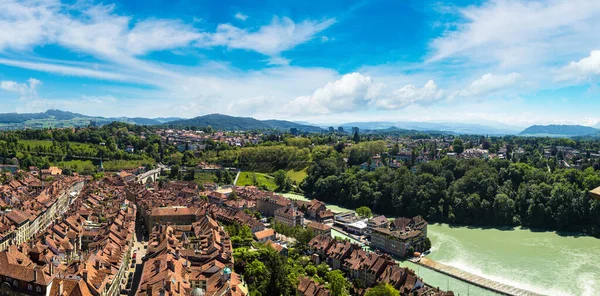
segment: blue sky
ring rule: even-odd
[[[113,2],[41,0],[31,1],[0,0],[0,112],[37,112],[52,108],[100,116],[191,117],[213,113],[331,123],[347,121],[427,121],[498,122],[518,126],[553,123],[597,124],[600,120],[600,88],[597,84],[600,68],[600,2],[583,0],[399,1],[376,0],[354,1],[134,1]]]

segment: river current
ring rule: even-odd
[[[534,231],[527,229],[516,228],[512,229],[480,228],[461,226],[456,227],[445,224],[429,224],[428,235],[432,242],[432,249],[428,258],[498,282],[545,295],[572,295],[595,296],[600,295],[600,239],[576,234],[567,234],[561,235],[551,231]],[[437,272],[419,266],[410,262],[404,261],[399,264],[414,269],[428,284],[453,291],[458,295],[496,295],[491,292],[468,284]],[[336,206],[331,206],[333,212],[347,210]],[[293,199],[306,199],[300,196],[288,195]],[[335,230],[332,236],[344,236]]]

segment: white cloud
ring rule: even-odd
[[[469,85],[455,94],[456,95],[464,97],[470,97],[481,98],[503,90],[507,90],[520,88],[523,84],[522,79],[522,75],[517,73],[512,73],[505,75],[495,75],[488,73],[483,75],[478,79],[474,81]]]
[[[39,107],[44,100],[39,98],[37,90],[42,83],[40,80],[33,78],[29,78],[26,83],[20,83],[13,81],[8,80],[0,81],[0,89],[8,92],[15,93],[19,95],[19,100],[16,111],[21,112],[33,112],[40,111],[35,107]]]
[[[127,43],[125,49],[134,54],[139,55],[154,51],[162,50],[186,46],[186,45],[200,37],[200,34],[190,27],[178,21],[168,20],[153,20],[140,22],[136,24],[127,36]]]
[[[7,49],[23,50],[33,46],[48,43],[56,44],[102,58],[117,58],[121,55],[139,55],[154,51],[174,48],[186,45],[201,36],[196,29],[177,20],[155,19],[141,21],[133,23],[129,17],[121,16],[114,12],[114,5],[95,5],[81,4],[79,8],[79,14],[71,14],[67,6],[57,1],[29,1],[23,2],[4,0],[2,4],[2,13],[0,13],[0,51]]]
[[[274,104],[278,103],[274,98],[270,96],[261,95],[258,96],[231,101],[228,105],[227,110],[228,114],[243,115],[241,116],[254,115],[260,113]]]
[[[282,108],[291,113],[314,113],[325,114],[345,112],[354,112],[370,106],[374,106],[381,109],[392,110],[402,109],[407,106],[415,104],[422,105],[428,105],[442,100],[443,90],[438,88],[434,81],[430,80],[421,88],[410,85],[406,85],[401,88],[391,92],[387,91],[389,87],[382,83],[374,83],[370,76],[365,76],[356,72],[355,73],[347,74],[340,79],[333,82],[329,82],[325,87],[317,89],[311,96],[300,96],[291,101]]]
[[[244,14],[243,14],[240,12],[239,12],[235,14],[235,18],[241,21],[246,21],[248,18],[248,16]]]
[[[34,78],[29,78],[26,83],[20,83],[13,81],[6,80],[4,81],[0,81],[0,89],[4,90],[9,92],[16,93],[23,97],[37,95],[37,87],[43,83],[39,80]]]
[[[392,110],[400,109],[413,104],[428,105],[440,101],[443,97],[443,90],[438,88],[438,87],[433,80],[429,80],[422,88],[420,88],[410,84],[403,87],[395,91],[391,95],[387,95],[377,100],[376,105],[382,108]]]
[[[589,56],[582,59],[578,61],[573,61],[563,68],[559,69],[557,79],[561,81],[568,80],[574,80],[581,81],[600,74],[600,50],[593,50]]]
[[[110,80],[123,80],[134,81],[136,78],[122,74],[108,71],[104,71],[80,67],[82,66],[70,66],[53,63],[34,62],[28,61],[22,61],[0,58],[0,64],[10,66],[39,71],[63,75],[81,77],[87,77]]]
[[[596,39],[591,38],[600,28],[600,1],[573,0],[532,1],[526,0],[494,0],[456,10],[461,19],[440,37],[433,40],[430,45],[433,52],[429,61],[435,61],[448,58],[459,58],[482,64],[497,63],[501,66],[506,68],[528,65],[541,65],[554,62],[558,58],[569,57],[582,51],[589,51],[591,47],[597,45]]]
[[[319,88],[310,96],[299,96],[283,108],[293,113],[302,112],[313,112],[323,114],[335,112],[348,112],[353,111],[360,107],[365,105],[374,98],[378,89],[373,83],[371,77],[362,75],[357,72],[345,75],[340,79],[336,81],[327,83],[323,88]]]
[[[269,25],[262,26],[256,31],[251,31],[247,29],[242,29],[230,24],[220,24],[215,33],[206,33],[202,41],[197,44],[200,46],[225,46],[230,49],[240,49],[251,50],[277,59],[281,53],[290,49],[313,38],[315,34],[319,33],[335,23],[335,19],[329,19],[321,22],[308,20],[296,23],[287,17],[274,17]]]
[[[271,23],[255,30],[235,27],[228,24],[219,25],[217,31],[212,33],[202,33],[192,25],[185,24],[179,20],[167,19],[157,19],[135,20],[131,17],[117,14],[114,5],[93,4],[82,1],[70,6],[57,0],[29,1],[0,0],[2,7],[0,14],[0,52],[0,64],[64,75],[141,83],[163,87],[173,79],[180,81],[186,79],[184,72],[190,72],[190,68],[158,63],[140,58],[153,51],[178,50],[191,44],[203,47],[225,46],[232,49],[243,49],[256,51],[267,56],[269,65],[287,65],[290,61],[282,57],[281,53],[313,38],[314,35],[334,23],[333,19],[318,21],[307,20],[296,23],[287,17],[274,17]],[[44,60],[25,54],[27,50],[46,44],[55,44],[68,50],[90,55],[103,61],[99,64],[89,65],[72,65],[69,61]]]
[[[91,103],[104,104],[106,103],[109,104],[115,103],[119,100],[113,96],[109,95],[99,96],[92,96],[84,95],[81,97],[82,101],[83,101]]]

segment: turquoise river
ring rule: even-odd
[[[538,293],[548,295],[600,295],[600,240],[589,236],[563,235],[548,231],[534,231],[518,228],[506,230],[450,226],[446,224],[433,224],[428,226],[428,235],[432,242],[432,251],[428,258],[495,281]],[[430,285],[451,290],[460,295],[495,295],[490,292],[409,262],[400,262],[401,265],[413,269]],[[334,206],[333,212],[346,209]],[[333,236],[344,236],[335,230]],[[291,198],[299,198],[296,196],[287,196]]]

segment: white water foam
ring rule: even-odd
[[[530,283],[526,283],[501,276],[497,275],[491,275],[484,272],[481,269],[470,264],[469,261],[465,261],[458,259],[457,260],[445,261],[439,261],[442,263],[490,280],[507,285],[521,289],[545,295],[560,296],[575,295],[570,292],[565,291],[554,287],[544,287]],[[589,294],[592,295],[599,295],[597,294]]]

